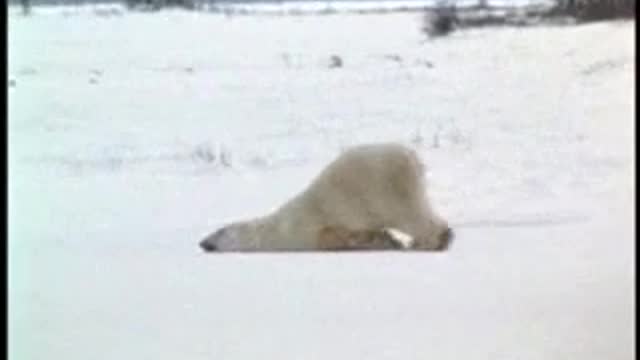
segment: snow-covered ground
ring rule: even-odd
[[[420,14],[344,15],[309,17],[234,17],[173,11],[112,16],[39,14],[37,8],[33,17],[9,16],[9,351],[11,359],[458,359],[631,359],[633,355],[634,296],[633,135],[635,53],[633,22],[618,22],[579,26],[473,30],[426,42],[418,31]],[[456,228],[457,238],[447,253],[252,254],[210,255],[199,252],[198,240],[227,221],[266,213],[300,190],[345,146],[371,141],[400,141],[416,148],[426,160],[434,205]],[[331,55],[342,57],[344,67],[329,69]]]

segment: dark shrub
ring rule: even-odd
[[[454,30],[458,23],[458,18],[455,6],[445,5],[437,8],[431,11],[427,11],[423,19],[423,24],[422,31],[431,37],[435,37],[447,35]]]
[[[635,18],[635,6],[636,0],[559,0],[556,10],[556,14],[561,14],[575,17],[578,21],[585,22],[621,18]]]

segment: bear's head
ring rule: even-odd
[[[222,251],[249,251],[259,249],[260,245],[259,237],[253,222],[239,222],[224,226],[208,236],[200,242],[200,246],[205,252]]]

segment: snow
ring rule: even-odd
[[[9,358],[14,359],[459,359],[627,359],[633,358],[634,294],[634,99],[635,51],[633,22],[614,22],[572,27],[488,28],[455,33],[449,37],[426,42],[420,32],[420,14],[350,15],[291,17],[231,17],[193,12],[123,13],[118,16],[42,16],[35,7],[33,17],[11,13],[8,20],[9,130]],[[347,146],[372,141],[400,141],[417,149],[426,162],[433,206],[451,223],[457,235],[449,251],[441,254],[405,252],[330,254],[205,254],[196,246],[202,237],[228,221],[264,214],[304,188],[323,166]],[[344,67],[330,69],[330,56],[341,56]]]

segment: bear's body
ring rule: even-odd
[[[334,246],[343,241],[343,248],[354,244],[354,239],[365,239],[369,247],[394,248],[398,245],[386,240],[379,232],[386,228],[396,229],[409,235],[415,239],[414,248],[429,250],[445,249],[452,234],[446,223],[433,213],[426,197],[424,178],[424,168],[415,151],[399,144],[373,144],[357,146],[347,150],[325,168],[307,188],[271,214],[263,217],[228,225],[212,234],[201,242],[202,248],[208,251],[294,251],[327,249],[326,242],[328,238]]]

